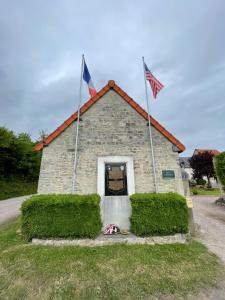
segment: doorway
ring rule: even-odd
[[[104,157],[98,157],[98,166],[97,187],[97,191],[101,198],[101,215],[102,219],[103,229],[110,224],[115,224],[121,229],[129,229],[130,225],[131,207],[129,196],[135,193],[134,172],[133,161],[133,157],[127,156],[106,156]]]
[[[127,172],[126,163],[106,163],[105,166],[105,196],[126,196],[128,195],[127,186]]]

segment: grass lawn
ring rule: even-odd
[[[117,299],[148,299],[154,296],[185,295],[197,292],[203,288],[217,287],[218,277],[224,273],[215,255],[210,254],[202,244],[195,242],[185,245],[180,244],[151,246],[147,245],[119,245],[89,248],[85,247],[71,247],[35,246],[26,244],[16,232],[19,227],[19,219],[0,226],[0,299]]]
[[[193,196],[193,190],[197,191],[197,194],[195,195],[200,195],[215,196],[220,196],[220,190],[217,188],[213,188],[209,189],[205,188],[206,189],[200,188],[193,188],[192,187],[191,192]]]
[[[6,181],[7,180],[0,180],[0,200],[4,200],[9,198],[22,196],[25,195],[36,194],[37,192],[37,182],[28,182],[21,180],[15,179],[14,179]]]

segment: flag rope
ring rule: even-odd
[[[73,173],[72,179],[73,177],[72,184],[72,194],[75,194],[76,179],[77,163],[77,159],[78,141],[79,133],[80,115],[80,110],[82,98],[82,88],[83,78],[82,80],[84,65],[84,55],[82,55],[81,69],[80,82],[79,95],[78,110],[77,122],[76,127],[75,144],[74,160]]]
[[[152,163],[153,167],[153,171],[154,183],[155,191],[157,194],[158,190],[156,174],[155,160],[154,153],[153,145],[152,132],[150,116],[150,106],[148,98],[147,84],[146,79],[145,70],[145,66],[144,57],[142,57],[143,65],[144,78],[145,86],[146,101],[147,105],[148,118],[149,136],[150,140],[151,156]]]

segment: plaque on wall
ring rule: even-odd
[[[172,170],[164,170],[163,169],[162,174],[163,179],[171,179],[175,178],[175,172]]]
[[[105,166],[105,195],[108,196],[123,195],[127,195],[127,183],[126,164],[124,163],[106,163]]]

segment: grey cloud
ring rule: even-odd
[[[80,72],[81,54],[84,53],[97,90],[106,84],[109,79],[113,79],[142,106],[146,107],[141,59],[144,54],[147,63],[152,71],[166,87],[159,94],[157,101],[151,101],[151,111],[153,116],[184,143],[187,147],[187,152],[183,155],[189,155],[195,147],[199,147],[224,149],[225,124],[224,119],[225,108],[224,103],[225,87],[224,83],[225,73],[225,42],[223,38],[225,26],[225,4],[223,0],[211,1],[144,1],[140,3],[133,1],[74,1],[70,0],[60,1],[34,1],[23,0],[19,1],[0,1],[0,124],[17,131],[29,131],[35,139],[39,129],[46,129],[49,133],[74,112],[77,102]],[[83,101],[88,99],[87,89],[84,84]]]

